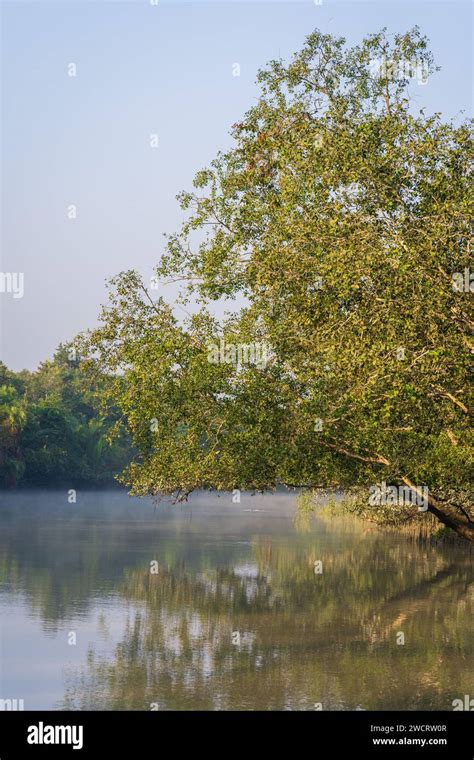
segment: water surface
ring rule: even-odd
[[[395,534],[381,532],[347,518],[318,516],[304,532],[294,524],[295,496],[286,494],[262,496],[242,495],[241,504],[233,504],[231,496],[195,495],[186,506],[155,505],[149,500],[131,499],[121,491],[79,493],[76,504],[68,504],[67,491],[0,494],[0,699],[23,699],[25,709],[258,710],[452,709],[452,701],[474,692],[473,636],[474,580],[472,552],[468,546],[419,546]]]

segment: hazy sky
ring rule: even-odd
[[[2,2],[2,251],[1,272],[24,272],[24,297],[14,299],[12,293],[0,293],[1,317],[0,358],[13,369],[32,368],[51,355],[57,345],[95,323],[100,305],[106,298],[105,280],[122,269],[137,268],[148,278],[164,247],[163,233],[176,230],[181,216],[175,196],[178,191],[190,188],[193,175],[213,158],[218,149],[230,146],[229,129],[256,100],[256,70],[274,57],[292,55],[315,27],[355,42],[386,25],[391,32],[405,31],[417,23],[429,37],[436,60],[443,70],[412,91],[419,104],[450,116],[472,111],[472,32],[470,3],[453,0],[344,2],[324,0],[321,6],[312,1],[218,2],[143,1]],[[150,148],[151,133],[159,134],[159,148]],[[68,219],[68,206],[77,207],[77,219]],[[77,77],[67,76],[70,62],[77,66]],[[240,77],[232,76],[234,63],[240,63]]]

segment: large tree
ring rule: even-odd
[[[194,311],[185,322],[177,320],[163,298],[153,299],[137,272],[129,271],[114,278],[101,326],[89,336],[90,357],[116,378],[111,400],[120,407],[140,455],[123,476],[135,494],[175,493],[180,497],[197,488],[272,488],[281,483],[300,486],[365,487],[380,480],[413,488],[429,487],[429,511],[463,537],[474,540],[474,525],[466,495],[470,475],[469,360],[472,351],[469,279],[469,254],[472,135],[469,123],[453,124],[414,108],[409,97],[412,74],[422,72],[423,82],[436,71],[424,37],[417,28],[392,38],[383,30],[350,49],[343,40],[314,31],[289,65],[273,60],[259,75],[261,98],[233,128],[234,146],[196,176],[193,190],[178,197],[188,216],[178,234],[171,236],[156,272],[157,280],[183,282],[182,302],[194,300]],[[233,362],[247,344],[272,349],[267,362]],[[233,313],[219,321],[211,315],[210,302],[236,298]],[[231,353],[209,351],[223,338]]]

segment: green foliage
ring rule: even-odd
[[[129,444],[123,432],[110,445],[108,437],[118,415],[112,410],[105,414],[101,410],[101,397],[108,378],[88,375],[81,371],[79,361],[67,358],[71,347],[60,346],[53,360],[44,362],[36,372],[13,373],[0,363],[0,485],[4,487],[86,484],[92,486],[110,484],[130,459],[131,453]]]
[[[474,525],[466,510],[444,502],[447,493],[467,489],[472,441],[468,412],[471,391],[469,377],[472,326],[471,295],[452,288],[452,275],[468,267],[472,184],[472,133],[469,123],[455,125],[411,108],[406,77],[373,72],[373,58],[389,61],[418,60],[432,76],[435,70],[426,42],[417,29],[391,39],[383,30],[348,50],[344,40],[314,32],[288,66],[276,60],[260,73],[261,98],[233,128],[234,147],[196,175],[194,191],[179,196],[187,217],[180,231],[169,238],[166,252],[155,272],[158,278],[185,282],[182,300],[198,300],[198,312],[180,325],[162,298],[153,303],[139,276],[131,271],[115,277],[101,327],[90,334],[88,350],[105,373],[117,376],[109,398],[123,414],[139,455],[124,477],[135,493],[177,493],[179,497],[195,488],[274,488],[278,483],[339,488],[366,486],[383,477],[388,482],[426,484],[433,495],[429,509],[447,524],[463,522],[466,537],[474,535]],[[271,347],[272,359],[263,367],[208,362],[208,346],[222,338],[233,344],[263,341]],[[219,323],[210,313],[211,301],[244,297],[245,305]]]

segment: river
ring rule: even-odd
[[[394,533],[381,531],[353,519],[318,514],[309,526],[295,523],[296,496],[283,493],[261,496],[242,494],[240,504],[232,503],[232,495],[195,494],[187,504],[177,506],[132,498],[121,491],[77,492],[77,503],[70,503],[65,491],[29,491],[0,494],[0,699],[23,700],[24,709],[243,710],[453,710],[452,702],[474,692],[473,632],[474,578],[472,548],[462,545],[418,545]]]

